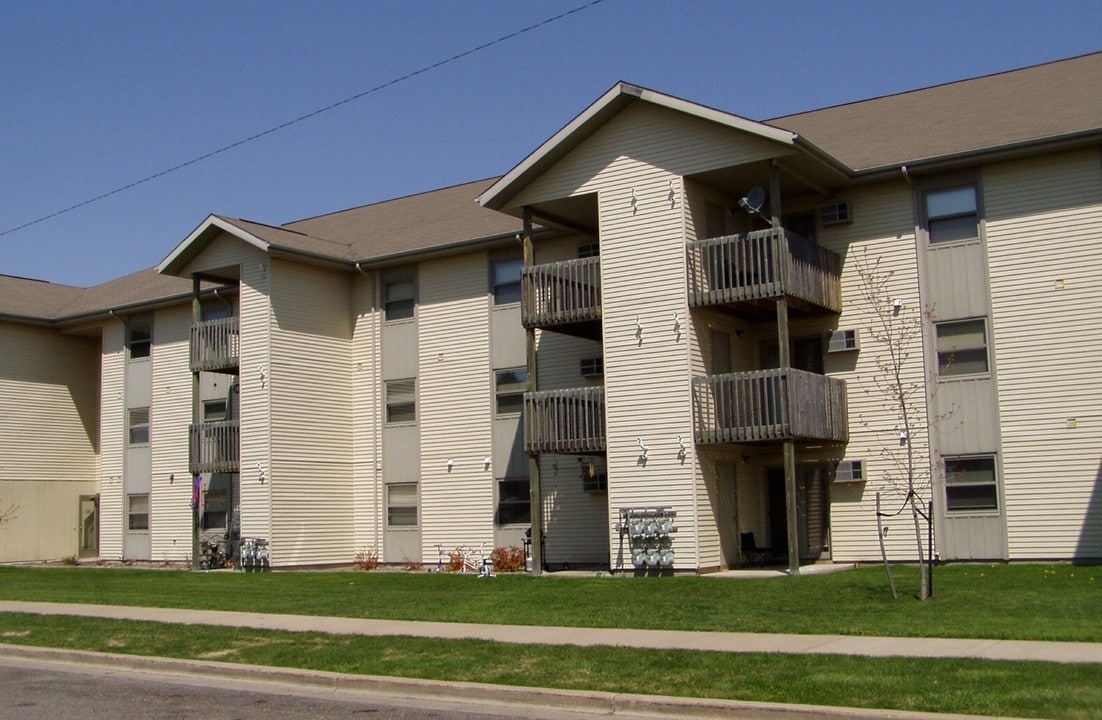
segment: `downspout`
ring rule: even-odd
[[[372,466],[373,480],[372,484],[373,500],[373,549],[376,554],[380,553],[381,536],[380,529],[384,514],[380,509],[381,493],[381,454],[380,413],[377,406],[372,413],[372,427],[373,449]],[[379,354],[381,343],[379,335],[379,308],[381,304],[381,273],[377,270],[370,274],[364,270],[361,262],[357,261],[354,268],[365,277],[373,280],[372,297],[372,320],[371,324],[372,350],[371,384],[373,401],[377,401],[379,397],[380,359]]]

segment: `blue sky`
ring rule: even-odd
[[[759,120],[1102,50],[1102,2],[868,2],[604,0],[577,13],[413,77],[219,155],[65,214],[0,236],[0,272],[86,287],[157,264],[211,212],[274,224],[505,173],[620,79]],[[575,8],[592,0],[417,2],[412,0],[265,2],[53,2],[46,0],[0,0],[0,233],[113,190]]]

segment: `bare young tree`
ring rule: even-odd
[[[17,516],[18,507],[16,505],[12,504],[5,507],[2,500],[0,500],[0,526],[4,525],[8,522],[15,519]]]
[[[904,496],[902,510],[909,509],[912,517],[921,579],[920,598],[926,600],[932,595],[931,564],[924,547],[923,519],[928,533],[932,523],[927,504],[933,484],[930,464],[916,457],[913,439],[942,419],[927,414],[927,391],[921,356],[923,326],[927,315],[921,308],[909,306],[890,291],[894,272],[882,267],[881,258],[871,259],[866,255],[855,260],[854,265],[860,280],[859,291],[869,313],[868,333],[871,343],[863,343],[864,348],[875,351],[876,373],[861,379],[867,384],[866,391],[880,398],[884,409],[895,418],[896,426],[884,431],[890,433],[881,445],[880,455],[886,462],[885,479]],[[918,364],[917,374],[912,368],[913,362]]]

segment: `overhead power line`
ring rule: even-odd
[[[592,0],[587,3],[482,44],[345,98],[229,144],[223,146],[191,159],[116,188],[70,206],[0,232],[0,237],[13,233],[81,208],[201,162],[335,109],[359,99],[416,77],[553,23],[602,3],[605,0]]]

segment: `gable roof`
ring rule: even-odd
[[[1049,63],[768,120],[769,125],[798,133],[858,172],[1001,149],[1029,143],[1046,142],[1102,132],[1102,52]]]
[[[585,140],[631,103],[646,102],[709,121],[774,142],[781,146],[798,148],[838,172],[849,172],[840,163],[795,133],[785,129],[761,123],[739,116],[624,82],[619,82],[479,196],[479,203],[488,208],[503,209],[511,197]]]
[[[47,322],[55,318],[66,305],[74,301],[83,294],[84,289],[72,286],[56,284],[44,281],[7,275],[0,275],[0,317],[25,321]]]

